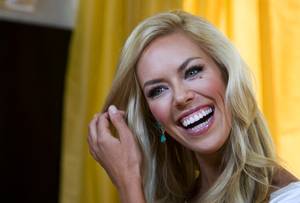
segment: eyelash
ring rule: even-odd
[[[186,70],[184,74],[184,78],[187,79],[195,76],[200,72],[203,70],[203,66],[201,65],[195,65]],[[193,73],[193,71],[198,71],[195,73]],[[189,73],[192,73],[190,76]]]
[[[167,89],[167,87],[162,86],[158,86],[153,88],[148,92],[147,96],[150,98],[153,98],[160,95],[160,93],[161,95],[163,90],[161,89]]]
[[[184,74],[184,78],[187,79],[195,77],[197,74],[203,70],[203,66],[201,65],[195,65],[193,66],[192,66],[186,70]],[[163,93],[164,90],[169,88],[162,86],[158,86],[153,88],[148,92],[147,97],[151,98],[155,98],[156,97]],[[189,73],[192,73],[190,76]],[[196,74],[195,72],[196,70]]]

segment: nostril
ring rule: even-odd
[[[178,106],[185,106],[191,102],[195,97],[195,95],[193,91],[187,90],[185,90],[179,93],[178,91],[175,95],[175,98],[174,99],[177,107]]]

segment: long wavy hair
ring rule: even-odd
[[[139,144],[143,157],[142,170],[144,194],[147,202],[185,202],[192,197],[196,182],[200,172],[199,164],[196,160],[194,152],[184,147],[170,137],[164,145],[159,142],[159,131],[156,126],[156,122],[148,107],[142,91],[138,82],[136,66],[143,51],[153,40],[176,32],[180,32],[194,40],[218,65],[226,83],[225,104],[231,113],[232,125],[230,135],[223,149],[222,166],[222,173],[210,189],[201,197],[200,201],[214,203],[228,202],[232,203],[251,202],[262,202],[267,200],[269,196],[269,191],[276,164],[271,137],[263,117],[257,105],[252,88],[250,74],[246,65],[235,48],[223,34],[205,20],[182,11],[172,11],[155,15],[143,21],[136,27],[128,38],[123,48],[115,77],[103,111],[106,111],[109,105],[114,104],[126,112],[126,120],[136,139]]]

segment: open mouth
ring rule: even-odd
[[[206,127],[204,126],[208,125],[210,118],[213,116],[214,112],[214,107],[210,106],[207,106],[207,107],[200,110],[182,119],[181,120],[180,122],[182,127],[186,129],[201,128]]]

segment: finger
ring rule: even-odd
[[[133,137],[131,132],[128,126],[123,117],[123,114],[113,105],[111,105],[108,109],[109,117],[112,123],[115,127],[119,135],[120,139],[121,142],[126,140],[131,139],[128,137]],[[129,135],[131,136],[128,136]]]
[[[118,141],[119,143],[119,140],[113,136],[111,131],[110,129],[109,114],[106,112],[99,117],[98,122],[98,131],[97,142],[98,146],[105,144],[105,143],[110,145],[114,143],[115,145]]]
[[[88,127],[89,135],[88,134],[88,139],[90,143],[91,144],[96,142],[97,136],[97,122],[99,115],[100,114],[95,114]]]
[[[98,158],[93,148],[91,147],[90,146],[89,151],[90,153],[93,158],[94,159],[98,161]]]
[[[97,128],[98,136],[103,138],[104,137],[108,136],[107,135],[111,134],[109,127],[109,117],[107,112],[103,112],[105,113],[102,113],[99,117],[97,124]]]
[[[102,162],[100,158],[97,154],[95,150],[93,148],[89,148],[89,151],[91,155],[93,158],[94,159],[99,163],[101,164]]]
[[[90,149],[95,147],[96,145],[97,147],[97,138],[92,138],[92,137],[90,134],[87,138],[87,141]]]
[[[119,114],[120,112],[122,117],[126,115],[125,111],[121,110],[119,110]]]

